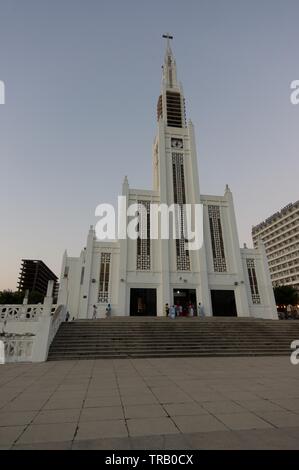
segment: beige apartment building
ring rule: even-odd
[[[273,286],[291,285],[299,289],[299,201],[289,204],[280,211],[274,214],[258,225],[252,228],[252,236],[254,247],[258,247],[258,240],[261,239],[264,243],[270,271]]]

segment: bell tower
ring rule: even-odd
[[[184,92],[181,84],[178,80],[176,63],[170,43],[173,38],[169,33],[162,36],[166,39],[166,47],[162,72],[161,92],[157,104],[157,114],[158,128],[153,147],[153,182],[154,190],[158,192],[161,204],[166,204],[169,208],[173,203],[183,208],[185,204],[200,204],[200,194],[196,149],[193,126],[191,122],[186,120]],[[161,251],[162,295],[164,304],[172,301],[174,288],[183,282],[185,287],[196,286],[197,298],[203,299],[203,287],[207,285],[205,250],[189,251],[186,247],[185,228],[186,224],[184,211],[182,210],[178,223],[180,236],[174,239],[170,223],[170,240],[161,240]]]

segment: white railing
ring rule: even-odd
[[[61,323],[65,321],[66,317],[67,310],[65,305],[61,305],[56,308],[56,310],[53,315],[49,333],[48,346],[50,347],[51,344],[61,324]]]
[[[44,308],[44,304],[36,304],[32,305],[0,305],[0,321],[38,321],[39,317],[43,314]],[[58,306],[52,304],[51,313],[54,313],[57,307]]]
[[[21,362],[30,362],[32,359],[32,355],[34,340],[35,335],[31,334],[25,334],[21,335],[15,334],[7,334],[0,336],[0,338],[4,343],[4,363]]]

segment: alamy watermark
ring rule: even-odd
[[[3,104],[5,104],[5,85],[3,81],[1,79],[0,82],[0,105]]]
[[[5,346],[3,341],[1,339],[0,342],[0,364],[4,364],[5,362]]]
[[[291,90],[293,90],[290,96],[290,100],[293,105],[298,105],[299,103],[299,80],[295,80],[293,81],[292,81],[290,86]]]
[[[98,205],[95,211],[95,215],[100,218],[96,224],[95,229],[97,239],[103,241],[111,241],[117,238],[120,240],[127,239],[137,240],[138,238],[155,240],[159,239],[166,240],[172,239],[177,240],[185,239],[185,249],[190,251],[200,249],[203,244],[203,208],[202,204],[173,204],[169,206],[167,204],[147,203],[139,202],[128,205],[126,196],[118,196],[118,211],[117,218],[113,205],[109,204],[102,204]]]
[[[299,363],[299,340],[294,340],[291,344],[291,349],[294,350],[291,354],[290,359],[292,365],[298,365]]]

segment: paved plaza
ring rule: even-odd
[[[299,449],[299,366],[292,366],[288,357],[238,358],[194,358],[101,360],[50,362],[38,364],[9,364],[0,366],[0,449]]]

